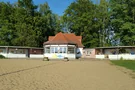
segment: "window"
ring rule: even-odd
[[[86,55],[90,55],[91,53],[91,51],[86,51]]]
[[[58,53],[58,47],[55,47],[55,53]]]
[[[46,47],[45,49],[45,53],[50,53],[50,47]]]
[[[21,54],[24,54],[23,51],[18,52]]]
[[[62,53],[63,51],[63,47],[60,47],[59,53]]]
[[[67,51],[67,47],[48,47],[49,49],[46,48],[46,50],[50,50],[50,53],[66,53]],[[73,49],[74,49],[74,48],[73,47]],[[46,52],[47,54],[47,51]],[[73,50],[73,52],[74,52],[74,51]]]
[[[73,54],[75,53],[74,48],[75,47],[68,47],[68,53]]]
[[[0,49],[0,53],[3,53],[3,50]]]
[[[63,47],[63,53],[66,53],[67,52],[67,48],[65,47]]]
[[[66,47],[60,47],[59,52],[60,53],[66,53],[67,50]]]
[[[55,53],[55,51],[54,47],[51,47],[51,53]]]
[[[14,49],[9,49],[9,52],[13,54],[16,54],[16,50]]]

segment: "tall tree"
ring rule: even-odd
[[[35,26],[34,17],[35,9],[37,9],[33,7],[36,5],[33,4],[31,0],[18,0],[18,3],[14,5],[14,11],[11,16],[12,21],[14,21],[14,28],[13,32],[14,38],[12,40],[12,45],[25,46],[37,46],[35,36],[34,26]]]
[[[40,47],[41,47],[44,41],[47,41],[49,36],[53,36],[54,35],[58,32],[61,31],[60,22],[59,16],[53,13],[52,12],[50,9],[50,8],[47,2],[43,4],[40,4],[39,9],[39,14],[36,18],[35,16],[35,21],[33,22],[37,23],[35,25],[35,30],[37,38],[37,42]]]
[[[11,44],[12,34],[12,21],[10,20],[10,16],[14,10],[13,11],[13,6],[9,3],[0,2],[0,45],[10,45]]]
[[[134,37],[135,33],[135,0],[110,0],[111,5],[110,9],[112,13],[111,18],[112,18],[111,22],[114,30],[115,32],[115,41],[117,41],[116,45],[135,45],[135,35]]]
[[[76,33],[77,35],[81,35],[83,38],[83,42],[84,46],[88,47],[92,47],[105,46],[104,43],[105,45],[107,42],[105,43],[106,37],[107,34],[106,34],[108,30],[107,29],[108,26],[107,25],[109,20],[108,13],[108,4],[105,0],[101,0],[100,4],[98,5],[93,4],[90,0],[76,0],[75,2],[71,3],[71,5],[67,8],[63,17],[65,26],[69,26],[66,28],[72,32]]]
[[[100,0],[100,2],[97,8],[98,8],[96,14],[97,12],[98,17],[97,15],[97,20],[100,25],[99,30],[99,36],[100,42],[100,46],[106,46],[110,45],[110,40],[111,42],[110,38],[111,32],[110,25],[109,21],[110,22],[109,6],[109,1],[105,0]]]

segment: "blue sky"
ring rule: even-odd
[[[66,9],[70,4],[71,3],[76,0],[33,0],[34,2],[34,4],[39,5],[40,4],[44,4],[42,3],[48,2],[49,5],[53,13],[60,15],[63,15],[64,10],[66,10]],[[0,0],[1,1],[13,3],[18,1],[16,0]],[[91,0],[95,3],[98,1],[96,0]]]

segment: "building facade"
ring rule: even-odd
[[[15,46],[0,46],[0,54],[6,57],[7,58],[43,58],[43,48],[29,47]]]
[[[71,33],[70,34],[66,33],[61,33],[61,32],[59,33],[54,36],[49,36],[49,37],[48,41],[44,43],[44,57],[48,57],[50,59],[62,59],[66,58],[73,59],[80,58],[82,56],[83,52],[83,47],[84,47],[81,42],[82,38],[81,36],[76,36],[75,34]]]
[[[96,58],[101,59],[105,59],[106,58],[112,60],[116,60],[125,59],[130,60],[128,59],[133,60],[135,60],[135,46],[113,46],[111,47],[98,47],[94,49],[96,49],[96,53],[94,54],[96,54]]]
[[[83,53],[82,58],[96,58],[96,53],[95,55],[96,50],[93,48],[85,48],[84,50],[83,48]]]

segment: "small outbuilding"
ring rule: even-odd
[[[6,57],[7,58],[43,58],[43,48],[34,47],[30,47],[16,46],[0,46],[0,55],[2,55]]]
[[[59,33],[54,36],[49,36],[49,38],[47,42],[44,42],[44,57],[46,57],[50,59],[62,59],[66,58],[73,59],[80,58],[82,56],[83,52],[83,47],[84,47],[82,43],[81,44],[82,38],[82,36],[77,36],[73,33],[63,33],[61,32]]]

